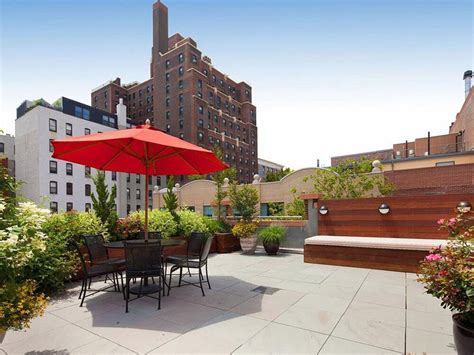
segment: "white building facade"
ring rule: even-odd
[[[15,159],[16,179],[23,182],[19,190],[18,194],[54,211],[67,211],[71,210],[84,211],[92,208],[91,193],[95,193],[95,188],[91,177],[96,174],[95,169],[81,165],[51,158],[53,150],[51,140],[97,133],[120,129],[126,129],[129,125],[126,115],[126,107],[120,102],[117,108],[118,115],[112,114],[63,97],[56,101],[54,106],[44,103],[33,105],[26,100],[17,110],[17,118],[15,124]],[[140,175],[110,172],[106,172],[106,179],[109,189],[115,184],[117,188],[116,208],[120,217],[124,217],[131,211],[145,208],[145,193],[152,194],[153,186],[161,179],[152,176],[151,184],[145,184],[145,177]]]

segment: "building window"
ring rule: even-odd
[[[170,119],[170,111],[167,111],[166,114],[166,119]]]
[[[152,176],[149,176],[148,183],[150,185],[152,185]]]
[[[66,194],[69,195],[73,195],[73,184],[69,182],[67,183],[66,184]]]
[[[198,132],[198,139],[199,141],[203,141],[204,137],[202,132]]]
[[[204,113],[204,109],[202,105],[199,105],[198,108],[199,115],[200,113],[201,115]]]
[[[181,65],[181,67],[179,67],[178,72],[178,73],[181,77],[184,73],[184,69]]]
[[[204,69],[203,72],[205,76],[208,76],[208,70],[206,69]]]
[[[130,173],[127,173],[126,182],[129,183],[130,183],[130,179],[131,175]]]
[[[84,108],[83,111],[83,118],[87,120],[90,120],[90,112],[89,110]]]
[[[184,62],[184,55],[185,54],[181,53],[178,55],[178,59],[180,63]]]
[[[81,118],[82,118],[82,108],[78,106],[75,106],[75,116]]]
[[[200,91],[198,91],[197,94],[198,97],[202,99],[203,97],[202,92]]]
[[[73,167],[72,163],[66,163],[66,175],[72,176],[73,174]]]
[[[136,182],[138,185],[141,181],[141,175],[140,174],[136,174]]]
[[[170,85],[166,85],[165,90],[166,94],[169,94],[170,92]]]
[[[167,70],[170,66],[170,60],[166,60],[165,65],[165,66]]]
[[[183,107],[179,107],[179,115],[181,118],[184,114],[184,108]]]
[[[127,216],[129,214],[131,210],[131,206],[128,204],[127,205]]]
[[[66,205],[66,211],[69,212],[73,210],[73,203],[71,202],[67,202]]]
[[[49,131],[53,132],[57,132],[57,121],[54,119],[50,118],[49,121]]]
[[[73,132],[72,134],[72,124],[68,123],[66,123],[66,135],[72,136]]]
[[[141,207],[140,205],[136,205],[136,211],[140,211]]]
[[[53,139],[49,139],[49,152],[53,152],[54,151],[54,147],[52,143]]]
[[[89,203],[85,203],[85,211],[88,212],[91,210],[91,204]]]
[[[50,181],[50,187],[49,185],[50,194],[56,194],[58,193],[57,186],[57,182],[55,181]]]
[[[435,165],[437,167],[447,166],[451,166],[455,165],[455,161],[444,161],[440,162],[436,162]]]
[[[54,201],[51,201],[50,204],[50,211],[53,213],[57,213],[58,211],[58,203]]]
[[[166,132],[168,132],[169,133],[171,129],[171,128],[170,124],[167,124],[166,127]]]
[[[0,142],[0,153],[4,153],[5,151],[4,143],[2,142]]]
[[[117,179],[117,173],[113,171],[112,173],[111,171],[111,177],[112,181],[116,181]]]
[[[168,82],[170,79],[170,73],[166,73],[165,76],[165,80]]]
[[[202,88],[203,84],[202,85],[202,80],[198,80],[198,88]]]
[[[201,119],[199,119],[198,122],[198,126],[201,128],[203,128],[204,124],[204,121]]]
[[[196,55],[194,54],[192,54],[192,63],[195,64],[198,62],[198,59]]]
[[[166,108],[167,107],[171,106],[170,105],[170,98],[167,98],[165,101]]]
[[[179,80],[178,85],[179,89],[183,89],[184,87],[184,81],[183,80]]]
[[[179,136],[180,139],[184,140],[184,133],[180,133]]]
[[[91,194],[91,185],[89,184],[85,184],[85,196],[90,196]]]
[[[85,176],[86,178],[90,178],[91,176],[91,167],[89,166],[85,166]]]
[[[140,189],[136,189],[136,199],[139,200],[141,199],[141,191]]]
[[[85,128],[84,130],[84,134],[86,135],[90,135],[91,133],[90,129],[89,128]]]
[[[57,162],[55,161],[50,161],[49,164],[49,172],[52,174],[57,174]]]
[[[127,188],[126,190],[127,200],[130,200],[131,196],[130,188]]]
[[[180,120],[179,123],[179,127],[180,129],[184,128],[184,120]]]
[[[179,103],[183,103],[184,99],[184,95],[182,94],[183,93],[179,94]]]

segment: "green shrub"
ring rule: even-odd
[[[206,225],[202,216],[192,211],[185,209],[178,211],[178,217],[179,223],[178,230],[179,234],[183,235],[188,238],[192,232],[209,232],[208,228]]]
[[[221,219],[218,221],[219,225],[218,233],[231,233],[232,231],[232,227],[226,220],[222,219]]]
[[[249,185],[245,185],[239,188],[235,184],[231,184],[229,192],[229,196],[231,203],[232,208],[238,211],[242,217],[246,222],[250,222],[255,214],[257,213],[257,205],[259,201],[259,196],[257,190]]]
[[[103,234],[107,240],[109,236],[105,227],[95,213],[91,212],[83,212],[71,211],[69,212],[64,212],[51,215],[43,225],[43,231],[50,236],[59,236],[66,240],[69,240],[81,235],[92,234]]]
[[[258,234],[258,239],[265,243],[279,243],[285,238],[286,234],[286,228],[280,225],[273,224],[269,226],[262,229],[258,231],[257,236]]]
[[[207,228],[209,233],[212,235],[216,234],[214,233],[219,233],[220,225],[219,221],[210,217],[203,216],[203,221]]]
[[[178,229],[178,225],[173,216],[170,212],[163,210],[154,209],[149,211],[148,216],[148,231],[160,231],[162,238],[166,239],[177,234]],[[142,209],[141,211],[136,211],[131,213],[125,220],[129,222],[133,225],[133,229],[136,229],[138,218],[140,222],[140,230],[144,231],[145,219],[145,213]],[[131,230],[131,232],[136,232],[136,230]]]

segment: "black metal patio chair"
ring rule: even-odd
[[[161,296],[163,277],[162,250],[161,241],[153,241],[135,240],[133,241],[125,241],[125,266],[126,276],[125,289],[126,311],[128,313],[128,306],[129,302],[144,296],[150,297],[158,300],[158,309],[161,309]],[[140,279],[139,285],[131,287],[129,282],[133,279]],[[148,278],[158,277],[158,284],[154,283],[148,284]],[[130,299],[130,294],[136,295],[134,299]],[[150,296],[155,293],[158,293],[158,297]]]
[[[200,288],[202,292],[203,296],[205,296],[203,285],[204,276],[201,268],[205,267],[206,277],[206,282],[211,290],[208,273],[208,257],[213,237],[208,235],[205,233],[201,233],[193,232],[189,238],[187,249],[187,253],[184,257],[179,255],[166,257],[166,263],[173,264],[170,270],[170,274],[168,286],[168,296],[171,288],[177,286],[172,286],[172,273],[179,270],[180,272],[178,287],[180,287],[183,282],[188,285],[192,285]],[[187,269],[189,276],[198,275],[199,282],[190,282],[183,280],[183,268]],[[194,274],[191,273],[191,269],[198,269],[198,272]]]
[[[84,302],[85,298],[93,295],[99,292],[113,292],[109,289],[113,287],[115,292],[120,290],[115,282],[118,282],[118,276],[119,274],[123,284],[122,274],[122,270],[118,270],[117,265],[104,263],[105,264],[98,264],[94,265],[86,261],[85,255],[78,244],[76,242],[72,242],[73,247],[77,250],[81,263],[83,275],[81,289],[80,293],[78,298],[81,299],[80,307],[82,307]],[[90,290],[91,280],[96,277],[105,276],[105,280],[107,283],[107,278],[110,274],[114,275],[110,281],[112,281],[112,285],[104,287],[100,289]],[[92,293],[87,294],[88,289]]]
[[[110,258],[108,252],[107,248],[105,246],[105,241],[102,235],[83,235],[82,238],[86,247],[87,248],[91,265],[100,265],[105,264],[113,266],[116,270],[123,270],[125,266],[125,259],[121,258]],[[119,288],[119,282],[118,277],[114,277],[114,282]],[[116,273],[112,276],[119,276]],[[106,275],[106,282],[108,278]]]

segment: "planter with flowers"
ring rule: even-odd
[[[255,252],[257,244],[257,238],[256,233],[257,225],[253,220],[254,215],[257,213],[257,206],[259,199],[258,193],[256,189],[248,185],[238,188],[234,183],[230,187],[229,196],[232,208],[240,214],[241,219],[232,229],[233,235],[240,239],[240,242],[242,250],[245,254],[252,254]]]
[[[448,231],[451,238],[446,247],[433,249],[421,264],[418,280],[423,283],[428,293],[441,300],[441,306],[455,312],[452,317],[453,321],[453,332],[456,348],[459,355],[474,354],[474,246],[473,242],[474,232],[474,218],[470,212],[460,214],[455,218],[438,220],[440,227]]]

